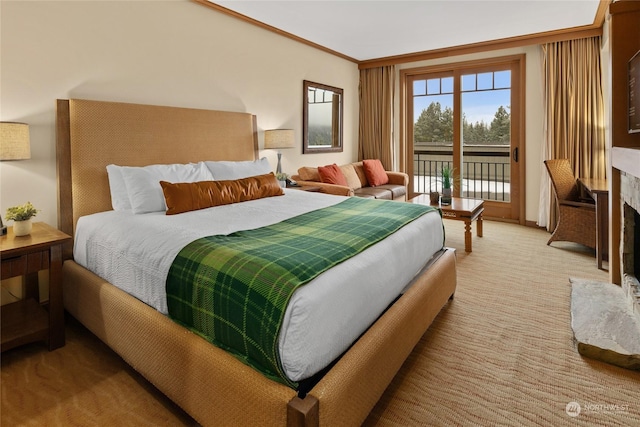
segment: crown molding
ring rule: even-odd
[[[206,0],[191,0],[197,3],[238,19],[325,52],[357,64],[359,69],[372,68],[453,56],[539,44],[591,37],[602,35],[602,27],[612,0],[600,0],[593,23],[589,25],[533,34],[449,47],[407,54],[378,58],[361,61],[287,32]]]

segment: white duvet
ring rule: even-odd
[[[298,381],[310,377],[328,365],[349,347],[402,291],[434,253],[442,248],[443,230],[441,219],[436,211],[419,218],[387,238],[347,261],[327,271],[294,292],[286,311],[279,338],[279,350],[284,372],[291,381]],[[269,225],[306,212],[342,202],[343,197],[286,189],[285,195],[168,216],[161,212],[134,215],[129,212],[108,211],[83,217],[78,220],[75,236],[74,253],[75,261],[104,279],[167,315],[165,283],[170,266],[178,252],[190,242],[204,236],[222,234]]]

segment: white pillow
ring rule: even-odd
[[[111,164],[106,167],[108,175],[110,190],[113,211],[131,211],[131,205],[127,189],[121,169],[123,167]]]
[[[205,161],[205,163],[211,172],[215,180],[234,180],[271,173],[271,167],[266,157],[260,159],[255,161]]]
[[[125,182],[132,210],[134,214],[163,211],[167,209],[162,189],[159,183],[162,180],[173,183],[187,182],[210,181],[214,179],[210,171],[202,161],[198,163],[159,165],[153,165],[142,167],[121,167],[122,176]]]

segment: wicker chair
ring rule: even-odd
[[[547,244],[556,241],[566,241],[578,243],[594,249],[596,245],[596,225],[595,204],[581,201],[580,194],[577,181],[567,159],[544,160],[555,191],[559,214],[556,227]]]

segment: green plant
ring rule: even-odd
[[[442,184],[444,189],[451,188],[453,187],[454,173],[454,168],[448,165],[443,165],[441,172],[442,176]]]
[[[278,181],[285,181],[288,177],[289,176],[285,173],[279,172],[280,173],[276,173],[276,177]]]
[[[27,220],[35,216],[39,212],[29,201],[25,204],[20,206],[16,206],[8,208],[5,216],[6,220],[22,221]]]

